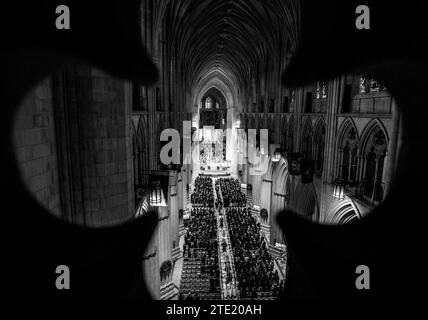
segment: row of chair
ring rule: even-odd
[[[202,264],[200,260],[195,258],[191,259],[191,258],[184,261],[181,280],[180,287],[180,293],[185,294],[192,293],[196,293],[200,294],[205,293],[212,293],[211,283],[210,279],[211,277],[210,273],[206,272],[202,272]],[[216,286],[215,291],[219,291],[219,286]]]

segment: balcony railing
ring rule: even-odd
[[[351,113],[375,114],[390,114],[392,111],[392,97],[389,95],[384,95],[382,96],[373,96],[354,98],[352,102],[352,109]]]
[[[347,181],[349,182],[345,182],[345,194],[351,197],[369,204],[372,205],[377,205],[383,201],[384,197],[385,183],[383,182],[378,182],[376,183],[372,182],[369,184],[366,182],[351,182]]]

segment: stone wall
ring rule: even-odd
[[[127,82],[112,77],[88,66],[75,66],[57,73],[37,86],[26,98],[18,112],[14,125],[14,136],[17,157],[23,178],[31,194],[55,214],[70,222],[91,226],[106,226],[120,223],[132,217],[135,213],[133,185],[132,134],[130,119],[130,88]]]
[[[126,83],[92,68],[83,68],[74,75],[76,90],[76,104],[72,104],[72,108],[76,108],[78,125],[72,128],[74,138],[73,145],[79,145],[78,154],[72,154],[73,160],[70,165],[81,167],[80,181],[82,193],[83,210],[85,217],[85,224],[96,226],[101,226],[119,223],[129,218],[134,214],[132,182],[132,147],[131,143],[132,135],[129,118],[130,112],[129,100],[126,96]]]
[[[52,82],[50,78],[43,81],[29,93],[18,109],[13,125],[14,137],[14,142],[17,160],[21,169],[22,177],[31,194],[46,208],[56,215],[60,215],[60,198],[59,194],[56,149],[55,126],[54,121],[52,91]]]

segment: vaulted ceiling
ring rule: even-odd
[[[278,71],[278,75],[284,69],[287,57],[295,49],[299,35],[299,6],[296,0],[160,0],[154,10],[159,25],[163,24],[167,29],[166,34],[170,52],[174,54],[179,60],[181,71],[187,86],[195,91],[207,90],[213,86],[218,88],[226,96],[231,95],[236,99],[252,90],[252,78],[260,79],[270,77]],[[231,89],[233,93],[224,92]]]

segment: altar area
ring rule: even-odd
[[[198,172],[202,175],[211,176],[226,176],[230,175],[230,161],[226,160],[226,138],[223,133],[223,130],[217,130],[210,126],[205,126],[201,129],[202,131],[202,138],[199,145],[199,165],[200,171]]]

